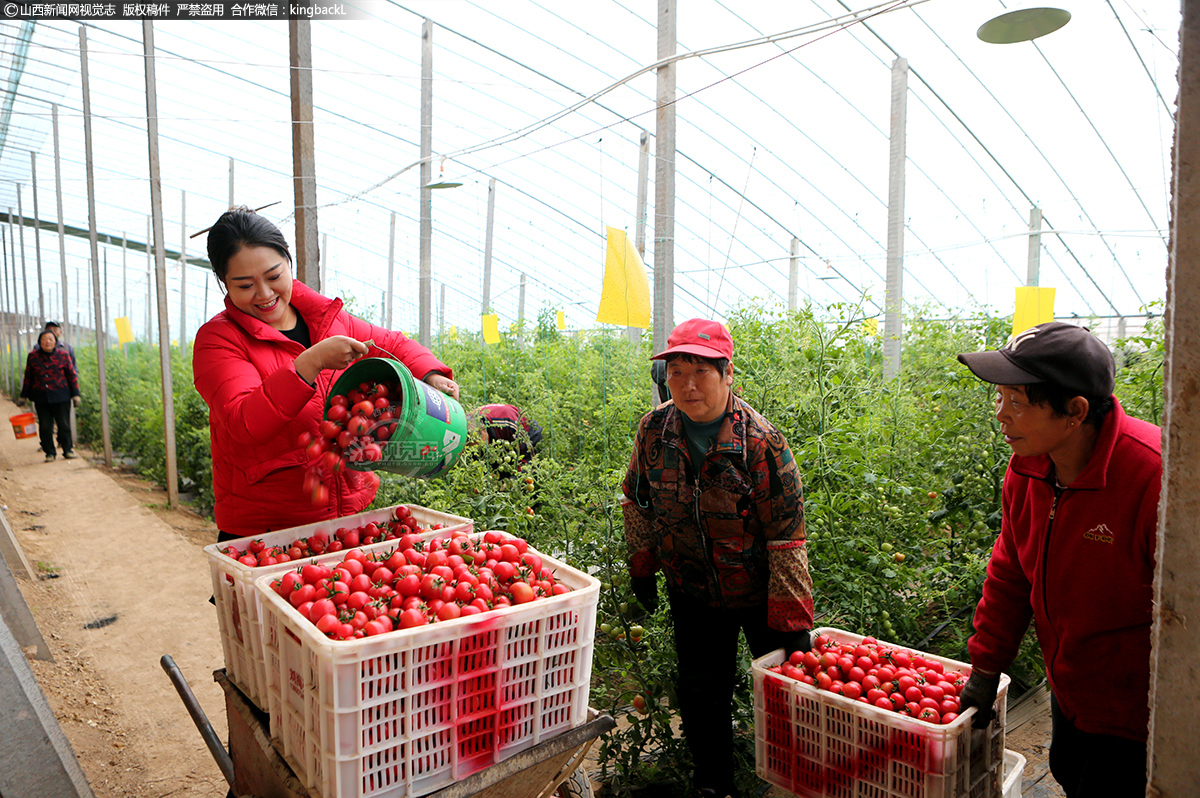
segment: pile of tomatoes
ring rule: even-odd
[[[406,534],[440,529],[444,524],[436,523],[427,528],[422,528],[407,506],[399,505],[393,511],[393,518],[381,523],[370,523],[357,527],[344,527],[337,529],[332,537],[321,531],[308,537],[296,539],[285,545],[268,546],[262,539],[251,540],[244,550],[231,545],[220,548],[221,552],[247,566],[254,567],[284,563],[370,544],[399,538]]]
[[[400,410],[401,389],[398,382],[371,383],[364,382],[346,394],[334,394],[330,396],[325,418],[315,436],[308,432],[301,433],[297,442],[305,450],[308,466],[303,487],[315,506],[325,506],[329,499],[328,489],[322,479],[322,473],[339,474],[347,463],[380,462],[383,457],[383,446],[394,435]]]
[[[560,583],[524,539],[492,530],[474,538],[463,532],[427,540],[412,532],[399,538],[396,550],[370,553],[350,548],[341,562],[330,566],[311,562],[286,573],[271,586],[322,633],[333,640],[351,640],[487,612],[492,609],[525,603],[569,592],[569,588]]]
[[[795,652],[782,664],[768,669],[773,672],[839,695],[886,710],[901,713],[935,724],[949,724],[958,717],[960,709],[959,696],[970,674],[946,669],[941,662],[906,649],[880,644],[874,637],[866,637],[859,643],[840,643],[825,635],[817,635],[809,652]]]

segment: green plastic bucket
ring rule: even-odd
[[[325,418],[328,418],[331,397],[338,394],[347,394],[363,383],[399,383],[400,395],[398,403],[394,398],[396,428],[390,439],[382,444],[383,458],[375,462],[346,462],[347,467],[356,470],[383,470],[407,476],[425,478],[437,476],[453,466],[465,446],[468,428],[466,414],[457,400],[416,379],[402,363],[388,358],[364,358],[349,366],[334,384],[325,403]]]

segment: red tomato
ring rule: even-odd
[[[874,703],[875,706],[885,710],[894,711],[895,707],[888,697],[885,696],[877,699]]]
[[[529,584],[521,581],[514,581],[509,586],[509,591],[512,596],[513,603],[520,604],[534,600],[535,596],[533,589]]]
[[[853,700],[857,700],[862,694],[861,684],[853,681],[844,683],[840,694]]]
[[[826,671],[819,671],[814,678],[818,689],[829,690],[833,680]]]
[[[414,608],[410,608],[402,611],[399,618],[399,628],[404,629],[427,624],[426,615],[418,609]]]
[[[319,631],[330,637],[336,630],[340,629],[341,624],[336,614],[326,614],[319,617],[316,621],[316,626]]]
[[[916,717],[934,724],[938,724],[942,723],[940,714],[935,708],[925,707],[920,709]]]
[[[365,417],[373,414],[375,407],[371,401],[364,399],[355,404],[350,409],[351,416],[358,416]]]

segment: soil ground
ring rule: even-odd
[[[80,449],[81,458],[45,463],[36,438],[18,440],[8,433],[0,436],[0,503],[30,563],[40,573],[37,581],[17,580],[54,659],[50,662],[30,660],[31,667],[97,798],[223,798],[228,787],[159,661],[165,653],[175,660],[220,739],[227,739],[224,694],[212,677],[224,664],[215,609],[208,601],[212,580],[203,547],[216,540],[216,527],[189,509],[168,510],[166,492],[124,469],[107,469],[101,456]],[[1045,771],[1045,747],[1050,732],[1047,712],[1031,712],[1018,729],[1010,728],[1007,746],[1027,756],[1023,794],[1028,798],[1052,798],[1061,795]],[[11,416],[20,411],[10,402],[0,399],[0,410]]]

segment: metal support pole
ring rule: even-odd
[[[640,134],[639,141],[639,163],[637,193],[637,206],[635,210],[635,246],[641,258],[645,263],[645,237],[648,195],[649,163],[649,132],[643,129]],[[630,326],[626,331],[627,337],[630,342],[636,344],[640,339],[642,331],[638,328]]]
[[[386,309],[384,326],[388,329],[393,329],[393,313],[394,267],[395,235],[396,215],[393,211],[390,216],[387,289],[385,293],[385,303]]]
[[[35,246],[35,257],[38,285],[38,312],[42,324],[46,322],[45,291],[43,278],[40,239],[41,220],[39,210],[37,187],[36,151],[31,151],[31,189],[33,204],[33,217],[34,221],[33,234]]]
[[[127,234],[123,232],[122,237],[122,291],[121,316],[128,319],[129,314],[128,310],[127,275],[127,256],[128,252],[127,239]]]
[[[519,289],[518,318],[518,345],[523,347],[525,335],[524,321],[525,315],[526,281],[526,275],[523,271],[520,276]]]
[[[789,311],[796,311],[798,303],[798,282],[799,260],[799,250],[800,242],[797,237],[792,237],[790,245],[789,272],[789,279],[788,302]]]
[[[33,325],[32,320],[33,319],[32,306],[29,299],[29,283],[26,263],[24,235],[25,219],[23,212],[22,197],[22,185],[17,183],[18,219],[17,233],[19,244],[19,250],[23,288],[25,300],[25,313],[32,330]],[[36,326],[41,327],[41,321]]]
[[[488,199],[483,272],[483,281],[481,311],[481,315],[489,314],[490,310],[490,295],[491,267],[493,247],[493,233],[495,198],[495,179],[490,177],[488,185]]]
[[[11,292],[8,286],[8,254],[7,239],[0,231],[0,264],[2,264],[2,275],[0,275],[0,300],[3,304],[4,315],[3,340],[7,350],[7,356],[3,359],[7,366],[4,370],[5,387],[15,399],[17,391],[13,390],[13,382],[15,375],[15,366],[14,357],[16,353],[16,347],[13,338],[16,314],[12,310],[13,304],[10,300]]]
[[[186,191],[181,191],[181,239],[180,260],[181,304],[179,343],[181,353],[186,353],[187,349],[186,299],[186,272],[187,268],[186,251],[187,234],[186,221]]]
[[[1042,225],[1042,213],[1039,207],[1035,206],[1030,209],[1027,278],[1026,286],[1038,286],[1040,277],[1039,273],[1040,265],[1040,233]]]
[[[82,84],[86,171],[89,219],[89,236],[93,282],[99,283],[99,259],[95,202],[95,192],[90,115],[91,115],[86,30],[82,24],[79,29]],[[99,389],[104,462],[110,469],[113,465],[113,459],[107,389],[106,353],[101,331],[101,290],[96,290],[93,295],[94,316],[96,320],[97,374]],[[156,116],[151,114],[150,122],[156,124]],[[174,455],[172,450],[167,456]]]
[[[146,313],[146,334],[147,344],[152,346],[154,341],[152,330],[151,309],[155,302],[155,276],[153,247],[154,243],[151,215],[147,215],[146,220],[147,224],[146,235],[147,272]]]
[[[673,266],[675,217],[675,143],[676,113],[675,109],[676,67],[673,62],[657,68],[656,156],[655,163],[655,214],[653,351],[660,351],[666,347],[666,340],[673,328],[673,299],[674,289]],[[657,51],[659,61],[675,55],[677,47],[677,0],[658,0]]]
[[[311,50],[311,22],[303,19],[291,19],[289,23],[290,68],[296,241],[296,278],[318,293],[322,291],[318,245],[318,226],[315,169],[315,141],[313,127],[312,57]]]
[[[896,58],[893,63],[891,77],[891,111],[887,240],[887,279],[883,351],[883,370],[885,380],[892,380],[900,374],[902,338],[904,215],[906,133],[907,61],[903,58]]]
[[[228,183],[228,205],[231,210],[234,206],[234,193],[235,182],[234,178],[235,174],[235,162],[233,158],[229,158]]]
[[[444,333],[446,286],[443,282],[440,286],[439,319],[439,347],[441,346]]]
[[[143,24],[150,182],[158,313],[160,366],[163,398],[166,477],[169,507],[176,510],[179,505],[177,459],[175,437],[175,422],[167,299],[165,248],[162,212],[162,194],[158,145],[157,109],[153,23],[144,19]]]
[[[64,334],[70,334],[69,306],[68,297],[68,278],[65,253],[65,236],[63,206],[59,132],[58,127],[58,111],[57,104],[52,104],[52,129],[54,153],[57,218],[57,227],[59,246],[59,252],[62,301],[62,323],[64,330]]]
[[[429,18],[425,18],[422,27],[421,108],[420,149],[422,161],[420,168],[420,250],[419,273],[419,342],[426,347],[430,347],[431,315],[432,249],[431,189],[427,188],[432,178],[432,109],[433,45],[432,41],[433,23]]]
[[[22,313],[19,307],[21,289],[20,280],[17,273],[18,258],[15,239],[13,215],[12,209],[10,207],[7,212],[8,224],[8,235],[9,251],[12,256],[12,264],[14,303],[14,311],[17,315],[18,321],[17,331],[18,339],[18,347],[25,351],[31,347],[24,347],[24,337],[28,332],[29,321],[28,314],[29,307],[27,291],[24,298],[24,312]]]

